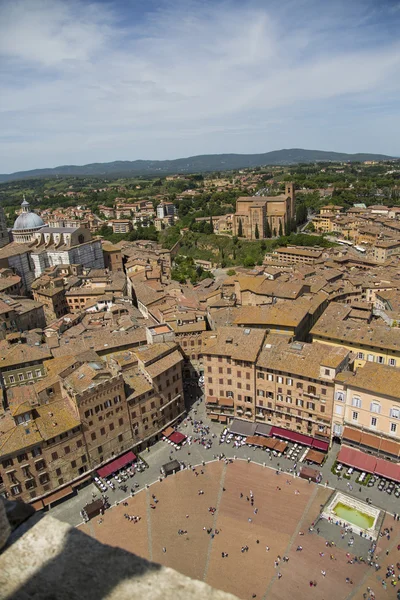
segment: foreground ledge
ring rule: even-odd
[[[212,588],[203,582],[191,579],[173,570],[151,562],[123,550],[104,545],[76,529],[49,516],[44,516],[31,526],[0,555],[0,599],[25,600],[72,600],[76,599],[95,600],[101,599],[112,600],[152,599],[157,600],[187,600],[203,598],[209,600],[236,600],[235,596]]]

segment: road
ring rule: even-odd
[[[139,487],[136,493],[153,483],[160,477],[160,467],[170,460],[170,456],[191,465],[195,465],[212,460],[217,456],[222,453],[229,458],[237,457],[261,464],[265,463],[266,467],[274,469],[281,468],[286,472],[293,468],[293,462],[285,457],[273,457],[262,449],[245,446],[238,448],[225,444],[219,445],[219,437],[224,426],[212,422],[206,418],[204,400],[200,399],[190,410],[190,415],[195,419],[201,420],[210,427],[211,432],[216,436],[210,449],[206,449],[200,443],[187,444],[178,450],[173,449],[165,442],[161,441],[155,444],[149,451],[141,454],[149,466],[143,473],[136,473],[134,477],[127,481],[128,493],[134,483],[138,483]],[[390,496],[384,492],[379,492],[376,487],[370,488],[355,484],[355,473],[350,482],[346,480],[338,480],[336,476],[332,474],[331,468],[336,458],[340,445],[334,445],[330,451],[327,460],[321,470],[323,477],[321,485],[332,487],[365,501],[368,496],[374,505],[390,513],[399,512],[399,501],[394,495]],[[50,509],[50,515],[75,526],[82,522],[80,512],[84,505],[92,501],[92,493],[99,499],[100,493],[93,484],[89,484],[71,498]],[[127,493],[119,489],[109,492],[110,503],[120,502],[126,498]],[[190,423],[186,419],[178,429],[187,435],[193,435],[193,429]],[[349,491],[348,482],[352,485],[353,489]]]

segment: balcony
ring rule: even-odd
[[[320,399],[320,395],[315,394],[311,392],[305,392],[304,390],[303,395],[305,396],[314,399]]]

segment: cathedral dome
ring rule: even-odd
[[[14,223],[13,230],[25,230],[38,229],[46,225],[45,224],[41,217],[35,213],[29,211],[29,203],[24,199],[21,205],[22,209],[22,213],[18,216]]]

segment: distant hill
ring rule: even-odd
[[[162,176],[179,173],[194,173],[218,171],[226,171],[235,169],[256,167],[268,165],[287,165],[299,163],[328,162],[356,162],[368,160],[388,160],[396,158],[379,154],[350,154],[315,150],[295,149],[283,149],[260,154],[226,154],[202,155],[179,159],[158,161],[152,160],[118,161],[106,163],[94,163],[81,166],[67,165],[52,168],[38,169],[0,175],[0,182],[37,177],[70,176],[97,176],[102,177],[158,175]]]

